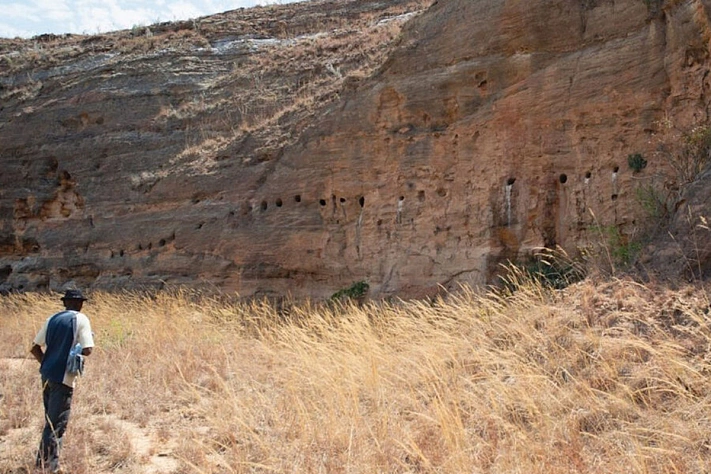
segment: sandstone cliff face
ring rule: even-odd
[[[592,227],[611,226],[626,238],[635,235],[644,215],[635,197],[635,186],[663,172],[666,163],[655,159],[654,136],[662,119],[684,126],[708,122],[710,2],[699,0],[664,2],[633,0],[566,1],[440,0],[419,16],[416,2],[318,2],[277,12],[341,8],[362,26],[360,36],[329,25],[319,29],[297,14],[268,22],[207,21],[199,38],[190,34],[183,50],[116,53],[117,45],[55,65],[25,66],[3,73],[0,143],[3,163],[0,277],[11,288],[59,287],[68,283],[106,287],[137,287],[167,283],[214,286],[244,294],[286,294],[324,296],[360,280],[369,281],[373,295],[421,296],[459,283],[486,284],[503,261],[522,257],[536,247],[560,245],[571,251],[589,243]],[[395,22],[407,26],[392,48],[374,32]],[[634,152],[650,158],[646,169],[634,174],[626,160]]]

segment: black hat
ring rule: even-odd
[[[68,289],[70,290],[66,290],[65,294],[61,299],[62,301],[67,300],[79,300],[84,301],[88,300],[83,295],[80,290],[74,289]]]

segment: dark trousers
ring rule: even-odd
[[[38,467],[49,469],[51,471],[56,471],[59,467],[59,454],[62,442],[62,438],[65,432],[69,419],[73,392],[73,388],[67,386],[63,384],[50,381],[43,379],[43,399],[45,414],[45,426],[42,435],[40,446],[38,451],[36,463]]]

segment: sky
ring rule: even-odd
[[[186,20],[239,8],[276,3],[290,3],[297,0],[0,0],[0,37],[11,38],[18,37],[27,38],[44,33],[61,34],[65,33],[94,34],[137,26],[145,26],[155,23],[167,21]]]

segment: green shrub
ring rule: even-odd
[[[505,288],[511,292],[521,285],[531,281],[535,282],[546,288],[562,289],[585,278],[587,273],[584,263],[578,259],[571,258],[562,248],[558,247],[554,249],[544,248],[538,250],[522,262],[505,266],[506,273],[500,277]]]
[[[642,243],[635,240],[631,240],[628,236],[622,234],[619,228],[614,225],[609,225],[605,226],[594,226],[592,230],[597,231],[602,238],[601,243],[609,257],[613,272],[615,268],[625,268],[630,266],[637,258],[643,247]]]
[[[648,163],[646,159],[639,153],[638,153],[628,155],[628,164],[631,169],[635,172],[639,172],[646,167]]]
[[[668,191],[665,191],[663,187],[653,184],[645,184],[638,186],[635,190],[635,197],[645,213],[646,217],[651,218],[650,224],[654,227],[658,227],[663,224],[666,224],[672,213],[677,198],[675,194]]]
[[[364,281],[360,281],[352,284],[350,287],[342,289],[338,291],[331,296],[331,300],[354,299],[360,299],[364,297],[367,293],[369,289],[369,284]]]

